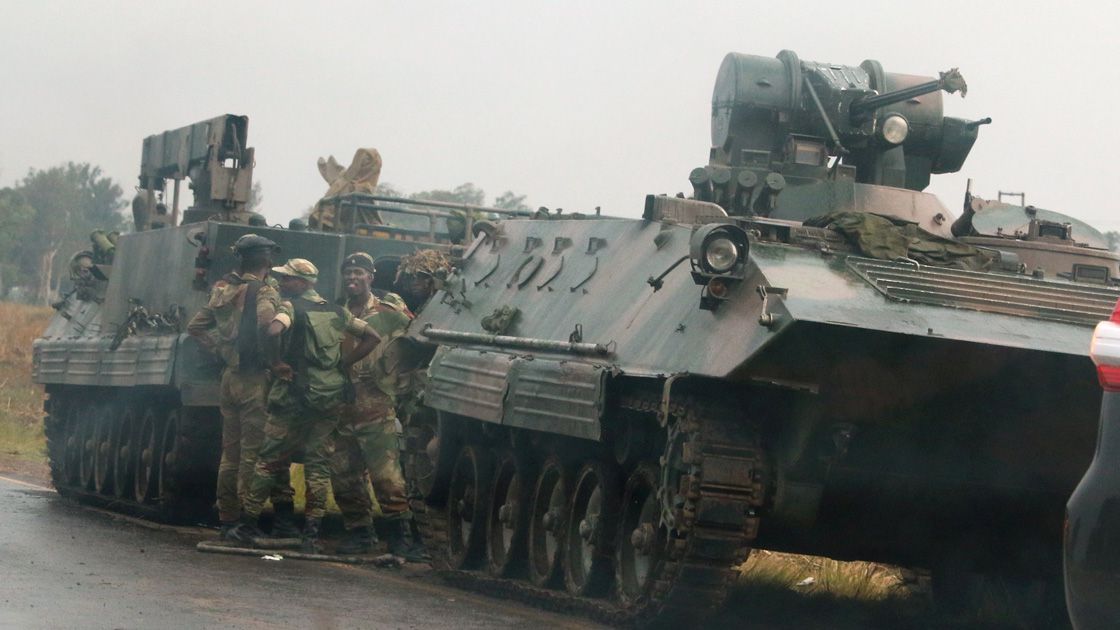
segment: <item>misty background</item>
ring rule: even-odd
[[[508,189],[526,197],[526,204],[635,217],[641,213],[644,194],[687,192],[689,170],[707,161],[711,90],[720,61],[730,51],[772,56],[787,47],[806,59],[856,65],[868,58],[880,60],[886,71],[929,75],[958,66],[970,85],[967,99],[945,94],[945,114],[973,119],[992,116],[960,174],[935,176],[930,189],[956,214],[969,177],[978,196],[995,199],[999,190],[1025,192],[1027,203],[1070,214],[1106,230],[1120,230],[1112,192],[1120,130],[1113,119],[1120,81],[1113,30],[1120,13],[1117,3],[837,2],[510,2],[346,2],[287,5],[269,2],[2,2],[0,34],[0,187],[17,185],[32,169],[45,170],[70,161],[95,165],[131,199],[136,182],[143,137],[226,113],[247,114],[264,214],[279,223],[304,213],[326,190],[315,160],[332,154],[345,165],[358,147],[377,147],[385,162],[380,180],[405,194],[472,183],[491,201]]]

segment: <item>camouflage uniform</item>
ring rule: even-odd
[[[399,426],[395,412],[395,376],[381,367],[380,353],[376,350],[350,369],[355,388],[355,401],[343,407],[333,463],[333,484],[336,500],[342,512],[346,529],[351,530],[372,525],[372,504],[366,482],[367,470],[384,520],[406,519],[411,516],[399,459]],[[407,329],[411,316],[401,298],[390,292],[379,296],[370,294],[358,316],[381,336],[381,344],[387,344]],[[347,340],[344,345],[351,345],[353,341]]]
[[[214,285],[208,303],[190,321],[187,330],[201,345],[218,355],[225,363],[220,386],[220,408],[223,420],[221,457],[219,465],[216,494],[220,521],[231,522],[238,519],[253,473],[263,439],[267,416],[266,405],[268,378],[265,368],[258,366],[241,367],[238,338],[248,288],[252,282],[262,282],[256,275],[232,272]],[[274,284],[262,283],[256,295],[256,322],[259,327],[267,325],[275,316],[280,300]],[[274,505],[292,503],[292,497],[287,468],[276,471],[277,479],[270,496]]]
[[[312,288],[292,301],[283,301],[274,320],[286,325],[283,341],[287,354],[299,355],[298,344],[303,344],[303,354],[293,358],[294,380],[276,380],[268,392],[269,419],[264,428],[265,435],[252,481],[242,510],[251,520],[257,517],[275,481],[274,473],[285,466],[296,450],[303,451],[307,496],[305,515],[308,519],[321,519],[324,515],[330,480],[330,465],[338,422],[338,412],[343,400],[346,378],[340,369],[342,336],[344,332],[357,336],[366,335],[368,326],[344,308],[331,307]],[[304,324],[297,324],[299,317],[308,317]],[[293,301],[305,305],[298,308]]]

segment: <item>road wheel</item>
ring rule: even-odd
[[[529,481],[532,477],[527,473],[528,466],[511,451],[506,450],[498,458],[494,474],[487,530],[487,568],[491,574],[500,577],[511,577],[521,572],[525,564],[524,549],[527,530],[527,520],[530,497],[529,490]]]
[[[113,448],[113,439],[120,420],[119,414],[123,411],[121,405],[112,403],[103,407],[95,423],[94,438],[94,488],[99,494],[107,495],[111,493],[113,477],[113,463],[115,459]]]
[[[79,484],[82,489],[89,490],[94,489],[95,465],[97,446],[96,437],[98,421],[106,408],[102,405],[94,405],[90,411],[81,415],[78,421],[78,426],[75,434],[77,438],[79,453]]]
[[[491,464],[488,453],[476,445],[466,445],[461,448],[452,473],[447,499],[448,557],[450,569],[468,569],[477,567],[484,551],[491,469]]]
[[[181,480],[178,474],[185,462],[182,462],[183,442],[180,432],[180,427],[182,420],[181,410],[175,409],[168,414],[161,434],[159,452],[158,495],[163,502],[174,496],[178,484]]]
[[[140,503],[150,503],[156,499],[158,494],[162,427],[158,414],[152,406],[146,406],[139,422],[133,449],[134,463],[133,490],[135,500]]]
[[[602,596],[608,591],[613,572],[613,544],[617,535],[616,526],[620,498],[618,479],[614,467],[605,462],[592,461],[585,464],[576,478],[566,530],[564,571],[566,589],[575,596]]]
[[[113,433],[112,446],[113,460],[113,495],[119,498],[131,498],[134,490],[134,479],[139,421],[138,415],[140,410],[136,405],[125,404],[123,411]]]
[[[620,601],[627,607],[636,605],[647,597],[663,562],[666,538],[664,529],[660,525],[660,507],[657,497],[657,468],[650,464],[641,464],[627,479],[623,495],[618,535],[616,542],[616,573],[617,591]]]
[[[81,439],[80,435],[81,423],[81,412],[78,406],[70,405],[66,412],[63,436],[64,441],[63,448],[63,480],[66,485],[76,485],[80,483],[81,477]]]
[[[80,429],[81,412],[78,405],[68,404],[59,412],[64,414],[59,434],[56,438],[58,442],[59,476],[55,481],[56,485],[71,486],[79,484],[81,479],[81,443]],[[57,455],[52,454],[52,459]]]
[[[528,559],[530,579],[537,586],[554,587],[561,578],[561,568],[565,526],[569,502],[567,478],[562,462],[554,456],[546,459],[539,472],[535,486],[529,520]]]

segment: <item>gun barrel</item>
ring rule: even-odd
[[[866,117],[879,108],[938,91],[942,86],[941,80],[933,80],[928,82],[895,91],[866,98],[852,104],[849,111],[853,121]]]
[[[865,98],[851,105],[849,112],[853,123],[866,118],[876,109],[912,98],[940,90],[944,90],[949,93],[961,92],[963,98],[967,93],[967,83],[957,68],[953,68],[945,72],[940,73],[939,79],[930,81],[896,91]]]

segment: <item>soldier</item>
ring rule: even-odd
[[[430,297],[440,288],[453,269],[446,255],[436,250],[419,250],[402,258],[395,281],[395,288],[403,297],[412,311],[419,311]]]
[[[330,464],[338,421],[338,410],[344,399],[348,383],[347,374],[351,366],[370,352],[380,338],[363,320],[354,318],[347,309],[329,304],[313,288],[319,272],[310,261],[296,258],[271,270],[277,276],[281,294],[284,298],[266,333],[271,340],[272,369],[275,379],[268,393],[269,417],[252,482],[243,505],[241,522],[231,535],[240,542],[250,542],[260,535],[257,522],[263,503],[276,483],[275,472],[284,467],[297,449],[302,449],[307,487],[303,549],[314,554],[321,551],[319,540],[330,480]],[[359,343],[346,356],[342,356],[341,345],[344,331],[360,339]]]
[[[259,332],[270,323],[276,314],[280,299],[275,286],[267,281],[273,253],[279,249],[273,241],[255,234],[245,234],[234,243],[233,250],[240,259],[239,270],[229,274],[215,284],[208,302],[190,321],[187,330],[203,347],[218,355],[225,363],[220,386],[220,409],[222,416],[222,448],[216,491],[222,536],[227,539],[238,521],[264,436],[268,385],[267,366],[261,351]],[[293,521],[292,495],[286,468],[277,471],[278,481],[270,495],[276,514],[273,535],[296,536],[299,532]]]
[[[333,463],[335,497],[344,516],[346,535],[337,548],[339,554],[365,553],[371,550],[374,539],[371,532],[372,507],[365,476],[367,470],[381,511],[389,552],[410,561],[423,561],[423,553],[408,543],[405,533],[412,519],[399,459],[399,425],[395,414],[396,375],[382,364],[383,351],[397,337],[403,334],[412,318],[402,299],[394,294],[371,290],[376,273],[373,259],[366,253],[355,253],[345,259],[342,270],[347,307],[354,317],[362,319],[380,335],[381,341],[376,351],[352,367],[351,374],[355,389],[355,401],[344,406]]]

